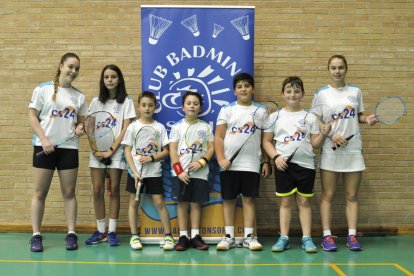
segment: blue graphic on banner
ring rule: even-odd
[[[184,7],[142,6],[141,11],[142,58],[142,89],[153,92],[157,98],[156,120],[165,125],[169,132],[173,124],[186,116],[182,110],[182,95],[189,90],[197,92],[203,97],[203,106],[199,117],[210,124],[214,129],[217,116],[221,107],[235,101],[235,97],[232,82],[233,76],[240,72],[247,72],[253,75],[254,57],[254,7]],[[210,173],[209,178],[212,192],[220,192],[219,167],[216,161],[209,162]],[[173,199],[169,159],[163,163],[163,170],[166,202]]]

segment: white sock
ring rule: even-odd
[[[112,232],[116,233],[117,221],[117,219],[111,219],[110,217],[109,221],[109,225],[108,232]]]
[[[105,223],[105,219],[100,219],[102,220],[96,220],[97,226],[98,231],[101,233],[105,233],[106,231],[105,232],[106,227]]]
[[[188,236],[188,231],[180,231],[180,237],[183,236],[189,237]]]
[[[74,231],[68,231],[68,234],[75,234],[76,236],[76,232]]]
[[[235,237],[234,236],[234,226],[225,226],[225,233],[230,235],[231,238]]]
[[[287,239],[289,239],[289,237],[284,235],[280,235],[280,237]]]
[[[333,235],[331,233],[331,230],[323,230],[323,237],[329,236]]]
[[[356,235],[356,229],[348,229],[348,235]]]
[[[253,235],[254,228],[250,227],[244,227],[244,233],[246,238],[248,235]]]
[[[303,236],[302,239],[309,238],[312,236]]]
[[[41,235],[41,232],[37,232],[33,233],[33,236],[37,235]]]
[[[197,235],[199,235],[199,229],[191,229],[191,238],[193,238]]]

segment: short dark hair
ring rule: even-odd
[[[247,81],[254,89],[254,78],[248,73],[243,72],[236,74],[233,78],[233,89],[237,88],[236,87],[236,84],[240,81]]]
[[[200,105],[201,107],[203,103],[203,101],[202,96],[197,92],[191,91],[187,91],[182,97],[182,105],[184,105],[185,101],[188,96],[195,96],[199,99]]]
[[[302,91],[305,92],[304,87],[303,81],[302,81],[300,77],[294,76],[289,76],[283,81],[282,86],[282,92],[286,91],[285,90],[285,88],[289,83],[292,87],[296,87],[301,88]]]
[[[138,103],[139,105],[143,97],[144,98],[149,98],[154,101],[155,106],[156,104],[156,98],[155,94],[149,91],[143,91],[138,97]]]

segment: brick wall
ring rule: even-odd
[[[0,181],[0,229],[24,229],[30,231],[30,203],[32,190],[31,143],[32,131],[28,122],[28,104],[33,90],[39,83],[52,80],[61,55],[67,52],[75,52],[81,57],[81,72],[74,85],[86,94],[88,102],[97,93],[100,71],[105,64],[116,63],[124,72],[129,93],[134,99],[141,90],[140,21],[140,4],[254,5],[256,9],[255,36],[255,64],[256,92],[259,100],[278,98],[282,80],[288,75],[299,75],[304,79],[306,92],[305,106],[309,104],[315,89],[330,81],[326,68],[328,58],[333,54],[345,54],[349,64],[348,81],[359,85],[362,89],[366,106],[370,107],[380,98],[387,95],[400,95],[407,101],[408,113],[399,124],[364,131],[364,147],[367,169],[364,173],[360,195],[360,228],[397,230],[401,232],[414,233],[414,194],[411,179],[414,175],[413,104],[412,87],[414,83],[414,3],[407,1],[194,1],[58,1],[13,1],[2,1],[0,9],[0,76],[2,84],[0,88],[1,111],[0,122],[0,158],[1,162]],[[86,228],[95,226],[89,174],[87,141],[83,139],[81,143],[81,165],[77,189],[79,206],[78,225]],[[277,200],[274,196],[274,180],[262,181],[261,196],[258,202],[258,228],[275,233],[278,228],[278,213]],[[55,177],[47,199],[44,226],[57,227],[65,225],[59,183]],[[334,225],[345,228],[343,186],[339,185],[334,208]],[[123,191],[122,197],[120,224],[127,229],[127,194]],[[320,228],[318,206],[320,186],[318,181],[316,187],[317,195],[314,200],[314,229]],[[299,223],[295,212],[292,228],[299,228]]]

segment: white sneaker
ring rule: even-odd
[[[174,240],[172,236],[166,236],[164,240],[164,244],[162,248],[163,248],[164,251],[170,251],[174,250],[176,245]]]
[[[262,250],[262,246],[252,234],[249,234],[245,239],[243,243],[243,247],[248,248],[253,251],[258,251]]]
[[[132,237],[131,235],[130,242],[130,248],[134,250],[141,250],[142,248],[142,244],[141,244],[139,236],[135,235],[133,235]]]
[[[220,251],[226,251],[230,249],[230,248],[234,248],[236,246],[235,241],[235,237],[231,238],[229,234],[226,234],[224,238],[217,244],[216,249]]]

